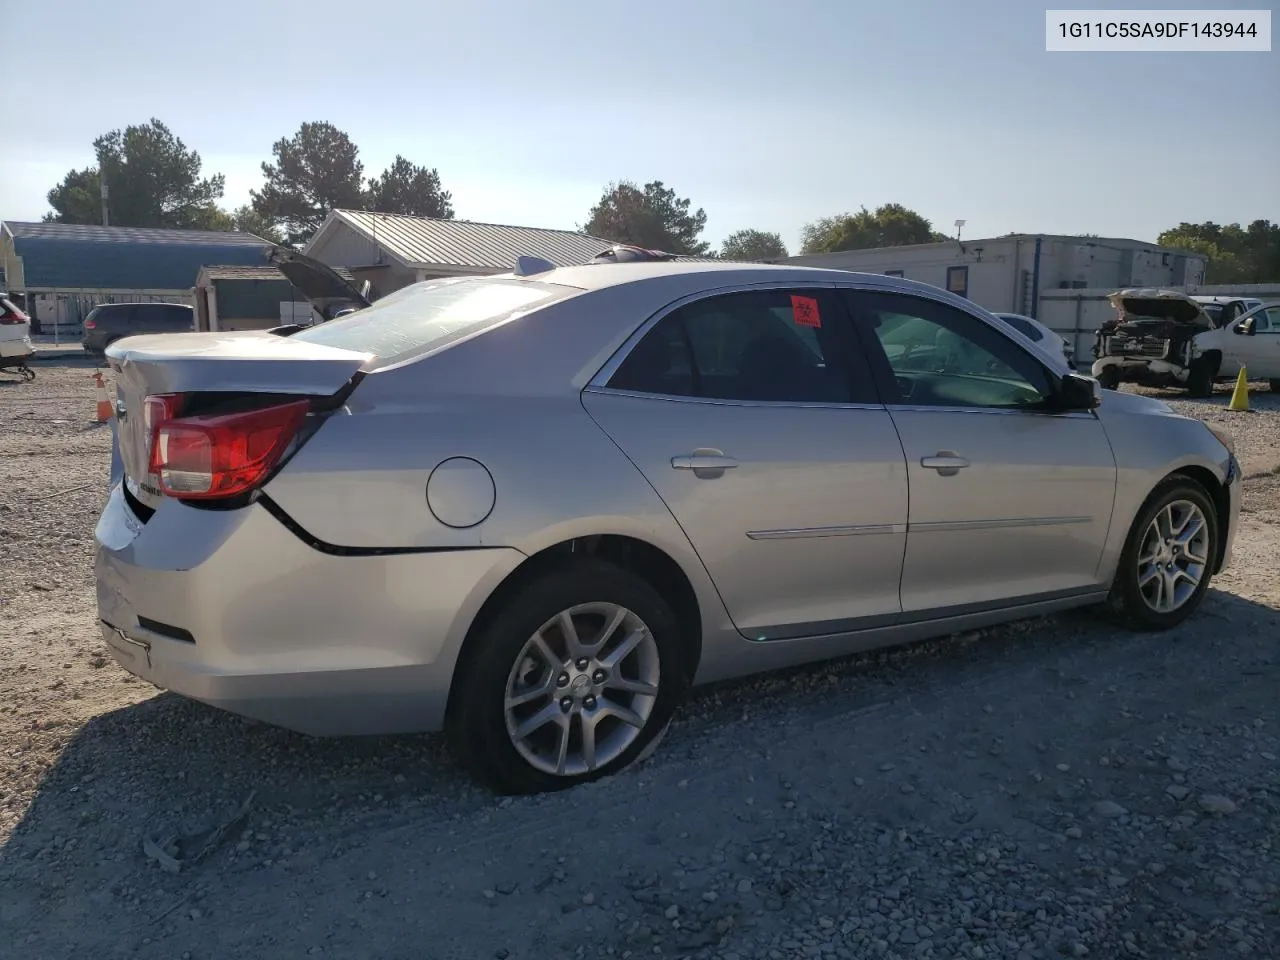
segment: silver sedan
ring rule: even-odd
[[[692,685],[1097,603],[1137,630],[1171,629],[1192,613],[1230,556],[1241,492],[1231,438],[1152,399],[1104,391],[988,313],[938,288],[900,279],[789,266],[689,263],[639,255],[615,262],[417,283],[355,312],[301,331],[134,337],[107,349],[119,396],[112,489],[97,531],[98,601],[104,639],[124,668],[158,686],[243,715],[317,735],[443,730],[464,764],[501,792],[554,790],[622,769],[653,750]]]

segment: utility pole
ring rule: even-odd
[[[105,173],[100,172],[101,205],[102,217],[102,224],[104,227],[109,226],[109,221],[108,202],[109,194],[108,185],[105,177]]]

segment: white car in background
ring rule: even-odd
[[[1212,320],[1215,328],[1221,328],[1229,325],[1262,304],[1261,300],[1255,298],[1208,295],[1198,295],[1192,297]]]
[[[36,375],[26,362],[34,356],[34,349],[30,337],[30,322],[28,316],[8,299],[0,296],[0,370],[11,370],[28,381],[33,380]]]
[[[1069,341],[1035,319],[1018,314],[997,312],[993,315],[1012,326],[1022,334],[1054,355],[1063,357],[1068,364],[1074,366],[1074,349]]]

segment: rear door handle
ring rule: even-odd
[[[939,451],[936,455],[923,457],[920,462],[923,468],[937,470],[940,476],[955,476],[961,469],[970,466],[970,461],[954,451],[945,451]]]
[[[739,464],[735,459],[724,455],[723,451],[709,448],[698,448],[691,455],[677,456],[671,459],[671,468],[679,470],[692,470],[697,477],[711,479],[721,477],[725,470],[736,468]]]

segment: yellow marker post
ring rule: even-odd
[[[1238,375],[1229,405],[1227,410],[1238,412],[1249,412],[1248,390],[1246,368],[1242,366]]]

